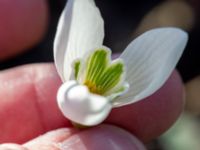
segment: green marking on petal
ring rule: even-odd
[[[78,60],[74,62],[74,73],[75,79],[77,79],[80,68],[80,64],[81,64],[80,60]]]
[[[97,49],[90,55],[89,56],[86,62],[86,70],[84,82],[83,84],[85,84],[89,89],[92,93],[94,93],[102,95],[106,93],[108,91],[113,88],[120,82],[124,72],[124,65],[121,59],[119,59],[111,63],[110,60],[110,52],[109,50],[101,49]]]
[[[104,93],[115,86],[120,81],[122,73],[123,73],[123,66],[124,66],[122,62],[120,61],[116,61],[118,62],[114,63],[107,67],[98,79],[96,83],[98,88],[99,88],[103,91],[100,92]]]
[[[86,68],[86,76],[85,80],[88,81],[96,82],[101,74],[105,69],[109,61],[108,55],[108,51],[101,49],[94,51],[93,54],[90,55],[87,61]]]

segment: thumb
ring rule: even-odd
[[[139,140],[138,140],[132,135],[126,131],[117,127],[108,125],[103,125],[96,127],[78,131],[73,129],[61,129],[54,131],[52,131],[29,142],[23,145],[26,147],[30,150],[59,150],[57,149],[66,150],[95,150],[115,150],[119,149],[128,150],[145,150],[144,146],[143,146]]]
[[[75,150],[122,150],[145,150],[144,146],[143,146],[139,140],[138,140],[132,135],[126,131],[117,127],[108,125],[103,125],[87,130],[86,130],[77,134],[72,135],[72,136],[63,142],[62,141],[61,150],[66,150],[70,149]]]

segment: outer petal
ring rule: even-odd
[[[54,44],[54,57],[56,66],[58,71],[60,75],[63,80],[69,80],[71,72],[71,67],[72,63],[75,59],[80,58],[88,51],[89,51],[94,48],[101,46],[103,42],[104,34],[104,23],[98,8],[95,5],[94,1],[92,0],[68,0],[68,2],[60,18],[55,39]]]
[[[82,85],[78,85],[75,81],[68,81],[70,82],[65,82],[60,88],[58,92],[57,98],[59,107],[65,117],[75,122],[83,125],[90,126],[96,125],[100,123],[105,120],[112,108],[112,106],[106,98],[98,95],[92,94],[89,92],[87,87]]]
[[[128,92],[115,100],[114,105],[116,107],[124,105],[138,101],[152,94],[161,87],[168,78],[175,67],[186,45],[188,38],[187,33],[179,29],[175,28],[157,28],[159,29],[154,29],[147,32],[140,36],[132,42],[128,46],[125,50],[120,57],[123,59],[125,64],[127,68],[127,80],[130,85],[130,88]]]

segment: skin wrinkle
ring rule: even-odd
[[[56,94],[54,93],[57,89],[58,85],[60,84],[60,80],[57,75],[57,73],[53,65],[45,64],[47,63],[44,63],[40,64],[35,64],[31,67],[30,72],[28,68],[27,71],[29,75],[29,80],[32,80],[31,85],[33,88],[33,93],[35,106],[37,110],[37,114],[39,119],[40,119],[41,128],[41,132],[43,133],[50,130],[57,128],[61,126],[69,126],[69,121],[63,117],[59,110],[58,110],[56,102]],[[62,123],[58,126],[59,125],[54,125],[55,123],[53,122],[58,122]],[[36,65],[40,65],[42,67],[35,67]],[[44,66],[46,70],[44,75]],[[56,113],[52,114],[52,110],[53,112],[55,111]],[[59,115],[56,115],[57,111],[58,111]],[[61,119],[53,119],[57,117]],[[51,80],[48,83],[47,80]]]
[[[44,118],[43,112],[39,104],[39,102],[40,98],[38,94],[37,83],[38,77],[39,79],[41,75],[37,73],[37,68],[31,67],[27,69],[27,68],[25,67],[29,65],[25,65],[25,66],[19,73],[20,76],[19,76],[18,80],[12,81],[14,80],[8,81],[7,81],[4,83],[6,87],[8,86],[10,88],[16,87],[14,86],[17,84],[21,85],[20,84],[25,81],[30,84],[30,86],[32,89],[34,97],[34,101],[35,105],[34,107],[38,110],[36,112],[39,119],[40,120],[41,132],[45,132],[47,128],[45,122],[44,123],[45,116]],[[15,85],[12,84],[15,83]],[[16,67],[15,69],[17,69]],[[6,69],[5,71],[7,71]],[[10,69],[9,71],[11,71]],[[3,72],[2,73],[3,75]]]
[[[54,67],[53,65],[49,66],[51,65],[44,64],[44,67],[47,67],[45,75],[42,67],[34,69],[37,74],[36,74],[34,82],[38,100],[37,99],[39,105],[43,120],[44,128],[45,131],[51,130],[60,127],[56,125],[55,126],[55,122],[62,122],[58,119],[55,119],[56,117],[61,118],[63,119],[62,124],[62,126],[69,126],[69,121],[63,117],[58,108],[56,101],[56,95],[57,89],[59,86],[61,82],[60,83],[60,78],[58,77]],[[55,111],[57,113],[51,113]],[[47,83],[47,80],[51,80],[49,81]]]
[[[45,113],[43,109],[42,108],[44,104],[42,103],[46,103],[46,95],[48,95],[47,91],[48,92],[49,92],[48,89],[50,87],[44,87],[47,88],[46,90],[44,89],[43,84],[45,84],[45,78],[51,78],[52,80],[56,78],[57,77],[55,73],[57,72],[49,73],[49,70],[51,70],[52,66],[48,66],[47,64],[41,64],[45,67],[48,67],[47,71],[48,73],[47,77],[46,75],[45,77],[41,70],[43,68],[34,68],[32,74],[30,75],[34,76],[32,78],[33,82],[32,82],[34,94],[35,96],[35,101],[36,107],[38,111],[38,117],[40,120],[41,125],[42,127],[42,131],[45,132],[49,130],[48,123],[48,118]]]
[[[0,119],[2,122],[0,126],[1,127],[3,131],[0,135],[0,143],[5,142],[13,142],[20,143],[25,141],[24,134],[28,138],[32,138],[32,135],[36,135],[32,132],[37,132],[36,129],[41,133],[40,128],[41,130],[41,126],[40,124],[36,125],[36,120],[38,123],[38,118],[33,118],[33,122],[32,120],[30,116],[29,118],[28,115],[32,113],[29,111],[33,111],[35,115],[31,115],[34,116],[32,117],[37,116],[36,107],[34,107],[34,102],[32,102],[33,98],[33,94],[30,94],[30,91],[32,91],[32,80],[32,69],[27,69],[27,73],[24,69],[12,68],[14,69],[9,69],[1,72],[0,75],[0,82],[1,82],[5,83],[0,87],[0,89],[2,89],[0,93],[2,97],[1,100],[1,107],[3,107],[0,112]],[[32,96],[30,98],[24,99],[21,96],[29,94]],[[24,107],[20,105],[19,106],[18,100],[21,100],[21,104],[25,106]],[[29,112],[25,112],[27,106]],[[23,126],[24,123],[24,130],[21,130]],[[32,121],[33,123],[33,127],[32,128],[31,123]],[[34,125],[37,128],[33,129]],[[15,74],[12,72],[15,71]],[[26,132],[30,132],[31,133],[26,133]],[[10,117],[7,119],[5,118]],[[18,126],[15,125],[18,124]],[[15,139],[18,138],[18,140]],[[25,113],[24,115],[22,114]]]
[[[66,150],[64,149],[68,150],[72,150],[71,146],[72,147],[75,145],[79,145],[83,150],[87,150],[85,148],[83,149],[84,146],[79,136],[77,135],[72,135],[74,136],[70,136],[74,139],[69,141],[71,142],[67,142],[67,145],[66,142],[63,146],[63,144],[60,145],[60,149],[62,150]]]
[[[47,98],[48,95],[49,97],[49,92],[50,92],[55,89],[54,88],[54,86],[52,90],[51,86],[49,87],[45,80],[49,79],[54,81],[58,80],[57,72],[56,71],[52,71],[53,65],[49,65],[45,63],[40,65],[47,68],[46,70],[47,74],[44,75],[43,69],[42,67],[38,68],[33,67],[31,75],[34,77],[29,78],[32,80],[33,90],[35,97],[35,101],[36,107],[38,111],[38,118],[41,120],[42,132],[46,132],[47,131],[55,128],[54,126],[50,125],[52,121],[53,122],[58,120],[51,120],[49,115],[51,115],[50,112],[45,112],[45,110],[43,108],[45,104],[47,108],[49,103],[51,106],[52,101],[56,101],[56,96],[54,100],[54,97]],[[55,108],[50,108],[53,109]],[[45,85],[47,84],[47,86]]]
[[[56,150],[60,150],[62,145],[62,142],[78,132],[78,130],[70,128],[61,128],[53,131],[50,131],[30,141],[24,144],[23,145],[23,146],[31,149],[32,150],[52,150],[50,149]]]
[[[29,71],[28,69],[28,74],[27,72],[30,81],[32,81],[31,84],[32,88],[33,88],[34,98],[35,107],[37,110],[37,115],[40,121],[39,120],[41,127],[41,131],[44,132],[45,132],[47,128],[44,121],[45,118],[42,110],[40,106],[39,101],[40,98],[38,94],[37,84],[36,80],[37,82],[38,74],[35,72],[37,72],[35,68],[33,66],[32,69],[31,67]]]
[[[35,97],[35,101],[34,101],[36,109],[37,109],[37,114],[39,115],[37,115],[40,121],[39,121],[41,125],[42,129],[42,132],[46,131],[47,128],[44,122],[44,118],[45,119],[43,114],[43,110],[42,112],[40,105],[39,104],[39,98],[36,85],[35,84],[35,80],[32,85],[33,85],[33,92]]]
[[[39,102],[40,98],[38,94],[37,84],[36,80],[37,81],[40,75],[38,74],[37,73],[37,68],[32,67],[27,69],[27,66],[29,65],[25,65],[24,68],[24,70],[29,70],[25,73],[25,77],[27,81],[29,80],[31,90],[33,91],[34,99],[35,108],[37,109],[37,113],[36,111],[38,117],[40,121],[39,120],[41,128],[41,132],[45,132],[47,128],[44,121],[45,118],[44,117],[43,112],[40,106]],[[24,76],[21,77],[24,78]],[[35,65],[37,65],[36,63]]]

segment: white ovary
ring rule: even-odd
[[[77,123],[88,126],[96,125],[102,122],[107,117],[113,107],[107,98],[102,96],[90,93],[90,92],[87,87],[83,85],[79,85],[76,81],[69,81],[62,84],[58,91],[57,99],[59,107],[65,117]]]

